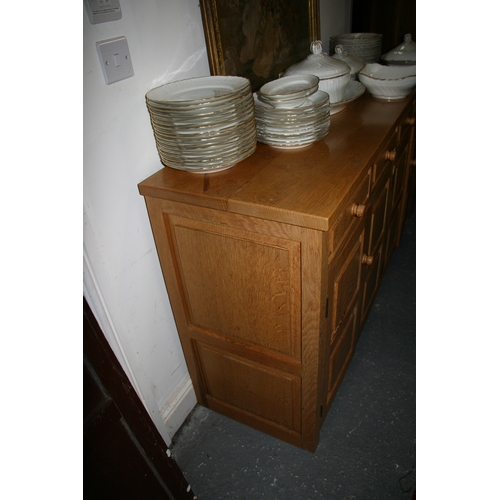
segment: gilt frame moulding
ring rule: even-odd
[[[319,0],[200,0],[200,4],[210,70],[212,75],[229,75],[249,78],[254,93],[266,82],[276,79],[290,66],[305,59],[310,53],[310,42],[320,39],[320,27]]]

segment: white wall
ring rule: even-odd
[[[329,53],[329,43],[330,37],[351,32],[352,0],[320,0],[320,22],[321,38],[324,52]]]
[[[138,183],[161,168],[145,103],[145,95],[148,90],[169,81],[210,74],[198,0],[121,0],[122,19],[97,25],[89,24],[87,13],[83,9],[83,104],[84,108],[83,179],[84,292],[107,338],[167,444],[195,403],[194,395],[162,277],[144,201],[137,188]],[[105,84],[98,58],[95,42],[123,35],[127,38],[135,76],[110,85]],[[350,0],[321,0],[323,39],[328,40],[345,16],[345,5],[350,4]]]
[[[84,202],[84,287],[85,293],[107,337],[167,443],[175,429],[167,430],[160,416],[160,409],[190,382],[159,265],[143,198],[137,190],[137,183],[161,168],[145,103],[145,93],[152,88],[172,80],[208,75],[209,71],[198,0],[121,0],[122,20],[95,25],[90,25],[85,9],[83,13],[84,165],[83,180]],[[95,42],[123,35],[127,38],[135,76],[111,85],[105,85],[95,46]]]

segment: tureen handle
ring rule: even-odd
[[[310,49],[313,54],[321,54],[322,52],[322,42],[319,40],[315,40],[317,41],[313,41],[310,46]]]

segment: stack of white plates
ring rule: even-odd
[[[343,45],[343,52],[348,55],[355,56],[362,59],[366,63],[376,62],[380,59],[382,51],[382,36],[384,35],[373,33],[349,33],[330,37],[330,55],[335,54],[335,48],[338,44]]]
[[[304,147],[323,138],[328,134],[330,125],[330,102],[329,95],[325,92],[318,90],[305,98],[303,103],[293,108],[282,108],[273,106],[260,100],[258,94],[254,94],[256,123],[257,127],[257,140],[262,143],[281,148],[295,148]]]
[[[279,108],[293,108],[302,105],[307,97],[317,91],[319,87],[319,77],[310,74],[304,75],[296,75],[288,76],[269,82],[262,86],[258,93],[259,99],[263,102]]]
[[[249,80],[245,78],[233,76],[210,76],[176,81],[158,87],[146,93],[146,102],[149,112],[159,154],[162,163],[170,167],[196,173],[205,173],[229,168],[255,152],[257,138],[253,97]]]

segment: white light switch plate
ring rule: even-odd
[[[122,12],[119,0],[85,0],[88,15],[91,24],[95,24],[122,19]]]
[[[123,36],[115,38],[96,42],[97,49],[106,84],[111,84],[130,77],[134,75],[131,58],[126,38]]]

